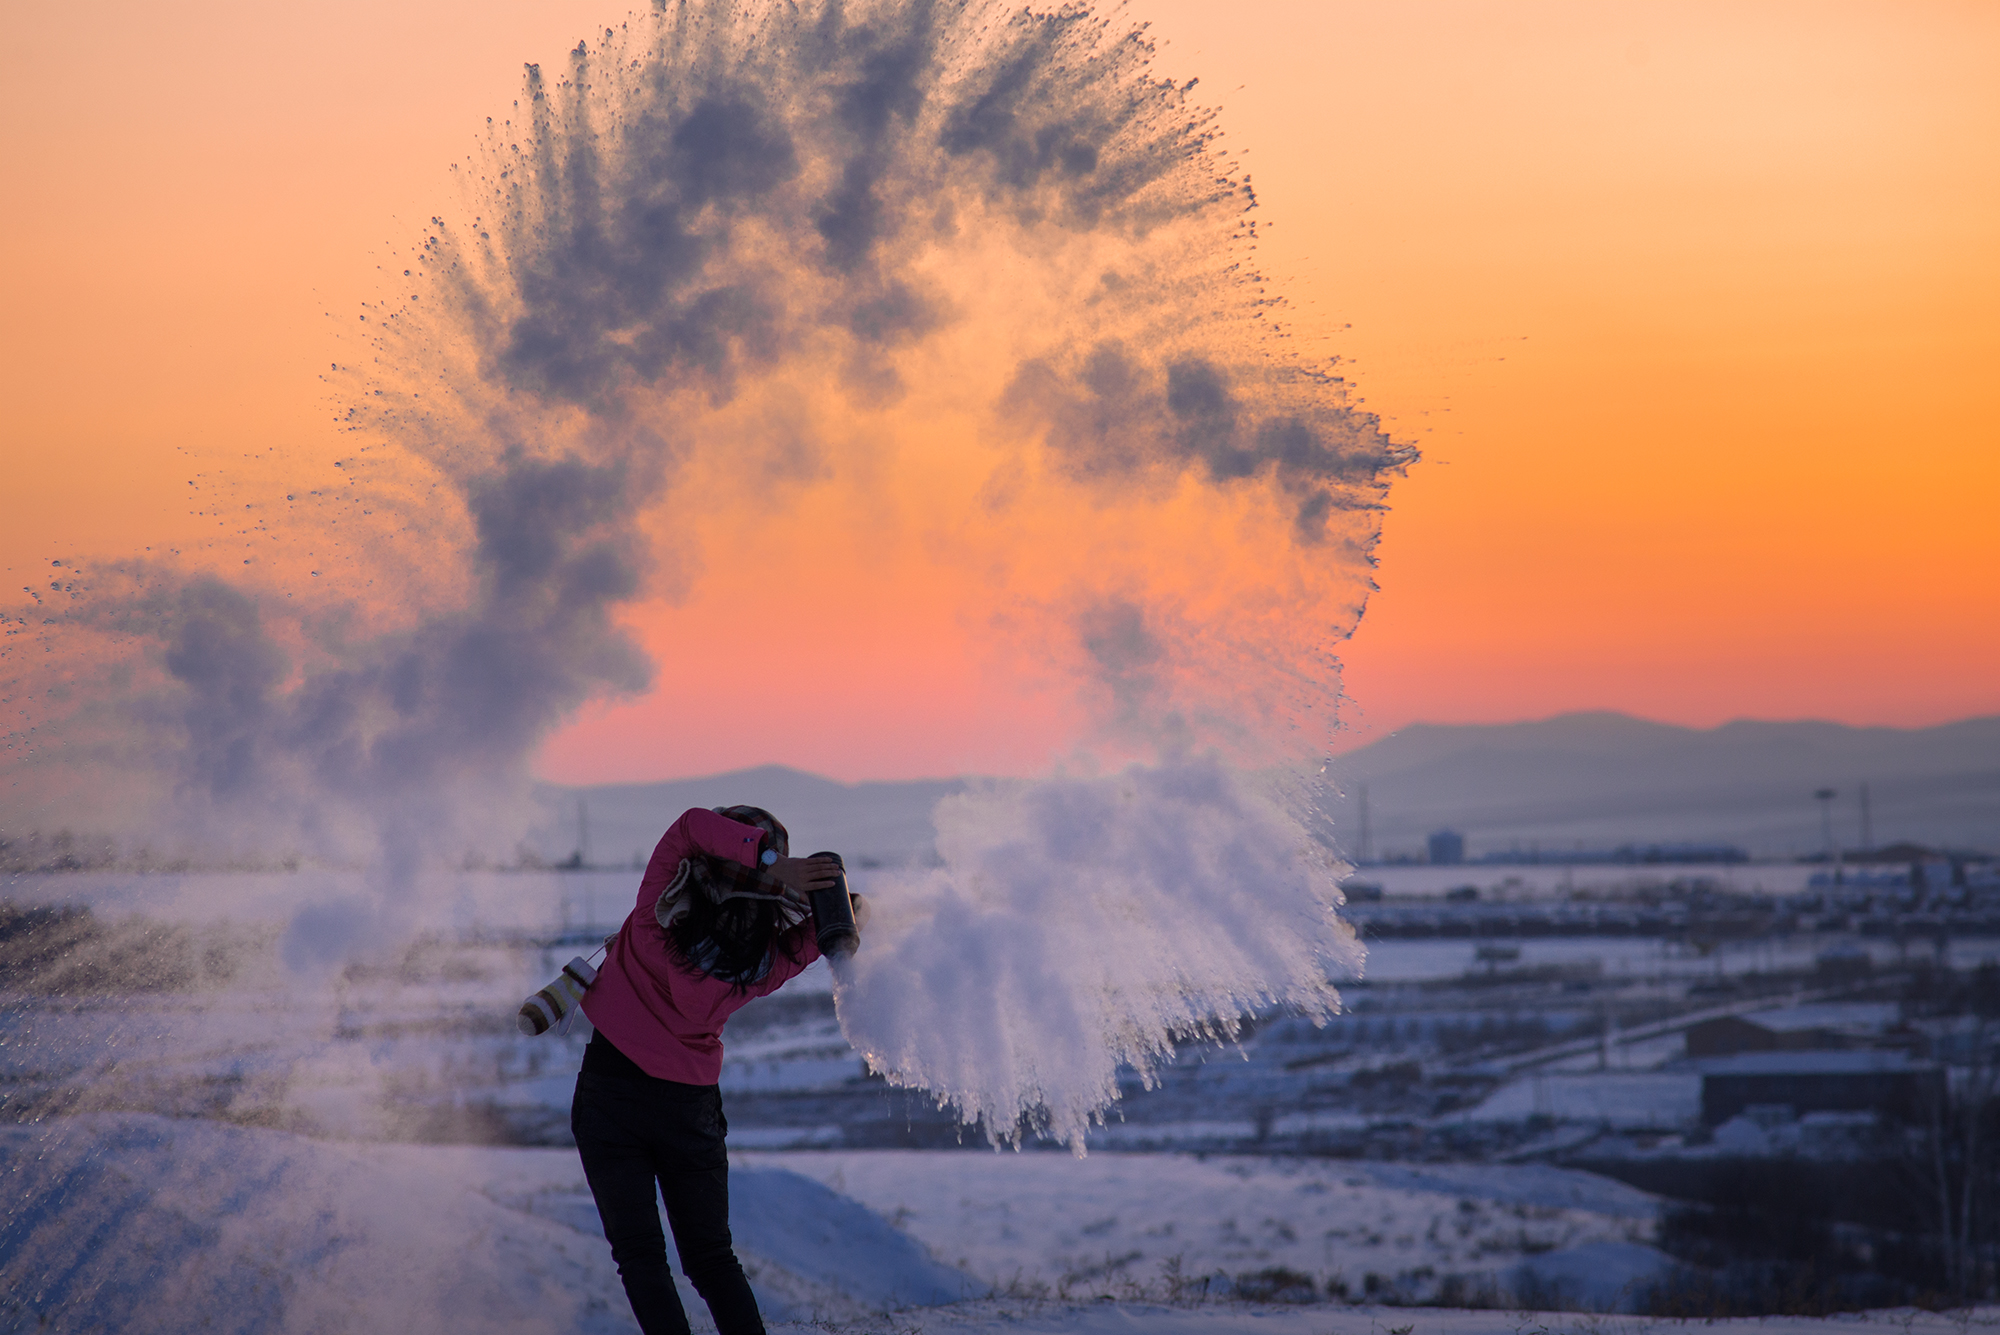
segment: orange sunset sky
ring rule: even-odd
[[[1742,716],[1915,726],[2000,710],[2000,69],[2000,7],[1989,3],[1158,3],[1118,11],[1153,28],[1163,74],[1199,78],[1263,199],[1263,267],[1282,284],[1299,337],[1341,353],[1366,404],[1426,455],[1392,491],[1375,597],[1344,658],[1349,746],[1411,721],[1503,721],[1603,708],[1704,727]],[[322,468],[342,451],[321,382],[335,323],[372,295],[375,266],[453,198],[444,168],[514,96],[523,61],[548,62],[624,13],[618,2],[115,3],[9,7],[0,21],[12,62],[0,135],[5,495],[0,564],[19,584],[54,557],[111,557],[195,534],[179,490],[194,470],[234,470],[242,485]],[[651,695],[592,711],[546,744],[539,772],[571,782],[666,778],[778,761],[848,779],[1038,769],[1071,747],[1080,721],[1061,693],[1005,676],[914,567],[890,590],[856,591],[838,561],[797,558],[768,618],[838,627],[840,672],[769,653],[738,662],[674,647],[742,624],[741,598],[697,579],[684,601],[640,604],[631,619],[663,665]]]

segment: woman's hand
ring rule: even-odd
[[[841,868],[831,860],[808,858],[781,858],[770,865],[767,872],[802,901],[811,891],[829,888],[838,883],[841,875]]]

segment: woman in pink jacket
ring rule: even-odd
[[[718,1087],[724,1021],[747,1001],[774,991],[820,956],[807,896],[839,882],[834,861],[790,858],[785,827],[760,808],[739,807],[684,812],[659,842],[643,878],[634,910],[609,945],[606,961],[581,1003],[596,1031],[585,1052],[573,1102],[572,1129],[625,1290],[644,1335],[690,1330],[669,1269],[654,1191],[656,1182],[685,1272],[710,1309],[720,1335],[761,1335],[765,1328],[733,1247],[728,1224],[726,1129]],[[866,906],[855,896],[858,919]]]

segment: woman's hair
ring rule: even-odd
[[[759,980],[767,972],[767,956],[782,940],[778,905],[768,900],[737,898],[714,903],[701,896],[691,897],[687,911],[668,932],[679,954],[691,967],[725,982],[744,987]]]
[[[758,981],[768,972],[767,957],[774,948],[781,948],[787,919],[782,917],[782,905],[765,898],[734,897],[715,902],[699,892],[687,895],[687,908],[667,933],[678,954],[691,968],[742,988]],[[788,854],[788,834],[783,825],[761,808],[737,806],[718,809],[718,813],[739,823],[764,829],[768,834],[767,845],[782,857]]]

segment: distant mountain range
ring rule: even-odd
[[[1412,725],[1337,758],[1329,769],[1339,788],[1328,808],[1349,852],[1358,850],[1361,789],[1366,786],[1371,850],[1377,856],[1419,852],[1429,831],[1450,827],[1466,835],[1469,856],[1514,848],[1606,848],[1629,842],[1711,842],[1735,844],[1758,856],[1805,855],[1823,846],[1816,790],[1833,787],[1835,840],[1851,850],[1862,845],[1860,790],[1867,784],[1876,846],[1906,840],[1930,845],[1992,849],[2000,845],[2000,717],[1983,717],[1923,729],[1863,728],[1823,722],[1734,722],[1710,729],[1685,728],[1608,712],[1567,714],[1541,721],[1498,725]]]
[[[1334,760],[1326,804],[1338,844],[1352,857],[1361,851],[1360,793],[1366,787],[1370,853],[1419,855],[1431,831],[1451,827],[1466,836],[1468,856],[1513,849],[1605,849],[1628,843],[1725,843],[1765,858],[1812,853],[1822,846],[1818,789],[1834,788],[1835,837],[1848,850],[1861,846],[1859,788],[1868,784],[1874,842],[2000,850],[2000,717],[1979,718],[1923,729],[1859,728],[1826,722],[1736,722],[1706,730],[1659,724],[1616,713],[1575,713],[1535,722],[1497,725],[1412,725]],[[579,805],[587,820],[588,861],[617,865],[648,854],[667,823],[688,807],[747,802],[769,807],[788,823],[798,852],[837,847],[852,861],[905,862],[930,856],[930,812],[940,798],[965,789],[966,778],[844,784],[778,765],[695,779],[538,790],[545,814],[526,842],[548,861],[560,862],[579,850]]]
[[[668,824],[688,808],[746,804],[769,808],[785,823],[795,854],[834,848],[852,864],[867,860],[898,864],[927,857],[932,849],[931,811],[940,799],[967,787],[964,778],[846,784],[775,764],[706,777],[649,783],[567,787],[543,784],[536,792],[546,814],[525,842],[551,864],[584,850],[590,863],[609,866],[648,857]]]

